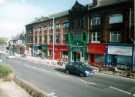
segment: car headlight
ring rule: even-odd
[[[88,75],[91,73],[89,71],[85,71],[85,74]]]

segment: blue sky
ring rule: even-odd
[[[23,32],[25,28],[25,25],[33,21],[36,17],[47,16],[51,14],[63,11],[71,8],[75,2],[76,0],[0,0],[0,36],[2,36],[10,38],[18,34]],[[90,0],[78,0],[80,3],[85,4],[83,5],[93,2]]]

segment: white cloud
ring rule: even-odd
[[[7,1],[5,0],[0,0],[0,5],[5,3]]]
[[[4,6],[1,7],[0,5],[0,13],[1,11],[0,18],[0,36],[7,35],[9,37],[10,37],[18,33],[21,33],[23,31],[26,24],[32,21],[33,18],[34,20],[34,17],[38,17],[44,14],[44,10],[38,7],[30,5],[25,3],[19,4],[15,3],[17,4],[8,4]],[[25,0],[22,1],[25,2]],[[1,0],[0,1],[2,2]],[[4,0],[3,1],[4,3]]]

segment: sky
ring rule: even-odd
[[[14,36],[15,36],[20,33],[25,32],[25,25],[31,23],[36,18],[38,18],[42,16],[48,16],[48,15],[63,11],[70,9],[72,7],[76,0],[0,0],[0,37],[4,37],[11,38]],[[78,0],[80,3],[85,5],[86,4],[91,3],[91,0]]]

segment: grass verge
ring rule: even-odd
[[[11,68],[7,65],[3,64],[4,65],[0,65],[0,78],[1,78],[8,76],[11,72],[12,74],[12,72]]]

